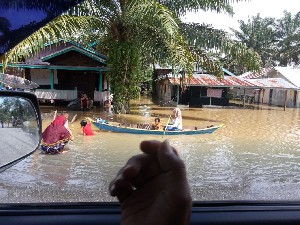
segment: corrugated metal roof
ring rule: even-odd
[[[247,79],[256,79],[264,77],[262,76],[271,77],[278,77],[279,75],[283,77],[288,81],[294,85],[300,88],[300,70],[299,68],[287,67],[274,67],[272,68],[265,68],[263,69],[259,72],[247,72],[239,76],[239,77]]]
[[[263,68],[262,70],[258,72],[256,71],[254,72],[250,71],[243,74],[239,76],[239,77],[247,79],[253,79],[260,78],[265,75],[274,68]]]
[[[192,86],[202,86],[229,87],[246,87],[251,86],[249,87],[254,87],[254,84],[249,81],[245,79],[234,76],[225,76],[222,78],[217,77],[212,75],[204,74],[195,74],[188,80],[185,81],[188,83]],[[179,85],[180,83],[180,78],[169,78],[169,79],[172,84]]]
[[[298,87],[281,78],[266,78],[264,79],[251,79],[251,82],[255,84],[256,86],[268,88],[275,88],[292,89],[298,89]]]
[[[279,72],[282,76],[286,77],[286,79],[295,85],[299,87],[300,87],[300,70],[299,68],[285,67],[274,67],[275,70]]]
[[[240,77],[232,76],[224,76],[223,78],[219,78],[215,76],[206,74],[194,74],[190,79],[185,81],[191,86],[198,86],[221,87],[231,87],[254,88],[271,88],[294,89],[298,89],[297,87],[281,78],[256,79],[245,79]],[[179,85],[180,83],[180,78],[168,77],[169,81],[174,85]]]

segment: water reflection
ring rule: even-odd
[[[225,127],[213,134],[189,136],[176,136],[168,137],[172,145],[177,148],[187,167],[188,177],[194,200],[266,200],[299,200],[300,193],[299,189],[300,175],[300,144],[299,113],[298,109],[288,109],[284,112],[282,108],[269,107],[262,110],[254,108],[243,109],[239,108],[224,109],[218,108],[191,109],[187,108],[182,109],[184,127],[205,127],[209,125],[225,124]],[[111,201],[115,200],[108,195],[108,183],[118,170],[127,160],[131,155],[139,153],[139,144],[142,140],[149,139],[162,140],[166,137],[111,133],[99,131],[94,126],[95,136],[82,136],[79,123],[82,118],[93,115],[108,120],[130,123],[152,123],[155,117],[160,117],[162,124],[166,123],[173,108],[166,107],[162,108],[148,101],[143,103],[136,102],[132,108],[132,115],[114,115],[108,112],[97,110],[87,112],[71,112],[70,117],[78,113],[78,120],[70,126],[75,136],[75,141],[67,144],[68,151],[64,154],[54,156],[44,155],[39,151],[29,158],[0,175],[0,198],[2,202],[20,202]],[[42,126],[46,127],[51,122],[50,109],[42,108],[44,121]]]

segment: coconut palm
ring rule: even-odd
[[[284,11],[284,15],[283,18],[278,19],[276,28],[278,36],[277,53],[275,57],[279,61],[280,65],[285,66],[292,62],[298,64],[300,63],[300,12],[294,15],[293,16],[290,12]]]
[[[166,1],[146,0],[88,0],[71,9],[66,13],[58,17],[39,30],[12,49],[6,54],[4,65],[8,62],[18,61],[19,56],[27,57],[39,51],[49,41],[54,42],[60,40],[80,39],[84,43],[92,37],[98,41],[97,49],[109,56],[108,65],[109,69],[108,76],[114,98],[114,111],[119,112],[128,112],[130,99],[135,98],[138,94],[142,74],[150,65],[163,64],[171,65],[177,71],[184,71],[187,75],[191,74],[194,62],[197,61],[204,68],[208,68],[217,75],[221,75],[221,67],[206,55],[207,48],[217,48],[222,51],[230,52],[238,57],[248,56],[254,67],[259,68],[259,60],[243,46],[225,44],[227,39],[223,36],[222,40],[209,40],[209,35],[213,34],[213,29],[209,33],[205,26],[200,26],[192,31],[192,25],[184,24],[180,21],[179,16],[192,9],[196,10],[201,9],[225,10],[230,13],[229,1],[223,0]],[[205,37],[202,32],[207,32]],[[201,37],[197,36],[202,33]]]
[[[275,18],[269,18],[271,17],[263,18],[258,14],[254,16],[246,22],[239,20],[239,25],[240,31],[233,29],[231,29],[239,42],[248,45],[246,46],[255,50],[260,56],[262,60],[264,65],[268,64],[269,61],[274,57],[275,51],[275,47],[277,43],[278,39],[276,29]]]

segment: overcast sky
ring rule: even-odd
[[[300,0],[253,0],[237,3],[232,3],[233,9],[236,14],[232,17],[228,16],[224,14],[218,14],[214,12],[206,12],[190,13],[181,19],[186,22],[193,22],[211,24],[218,29],[224,29],[229,31],[229,27],[236,29],[239,27],[238,20],[242,20],[246,21],[252,16],[254,16],[260,13],[262,17],[271,17],[282,18],[284,10],[291,12],[293,15],[300,11]]]
[[[245,0],[245,2],[236,3],[232,3],[235,14],[233,17],[223,14],[218,14],[214,12],[206,12],[190,13],[182,18],[185,22],[196,22],[201,23],[212,24],[215,28],[229,30],[228,27],[238,29],[238,20],[242,20],[246,21],[250,17],[259,13],[264,17],[275,17],[279,18],[283,16],[283,11],[286,10],[291,12],[294,14],[300,11],[300,0],[251,0],[249,1]],[[22,25],[27,24],[32,21],[38,21],[46,15],[41,12],[37,12],[32,10],[22,11],[8,10],[2,11],[4,10],[0,11],[0,16],[4,16],[10,20],[13,26],[12,29],[16,29]]]

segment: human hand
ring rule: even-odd
[[[117,176],[111,183],[109,188],[111,196],[116,196],[120,202],[122,211],[121,216],[121,224],[124,225],[171,225],[184,225],[188,224],[190,216],[192,203],[190,192],[187,180],[184,162],[180,159],[176,150],[170,146],[168,141],[161,142],[157,141],[142,141],[140,147],[144,154],[137,155],[128,160],[127,164],[120,170]]]

